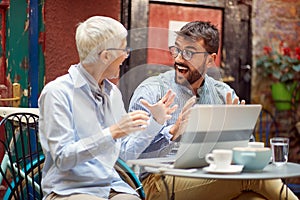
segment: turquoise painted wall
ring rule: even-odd
[[[20,107],[28,107],[28,97],[26,94],[30,95],[30,91],[28,75],[30,64],[29,55],[30,51],[29,42],[29,27],[30,23],[29,18],[29,12],[30,8],[27,0],[11,0],[7,11],[6,26],[6,46],[7,66],[6,73],[8,78],[8,82],[13,83],[21,83],[21,88],[22,94],[21,103]],[[43,48],[44,40],[44,23],[43,16],[44,0],[38,0],[38,23],[39,37],[39,43],[38,47],[32,47],[34,48],[38,48],[39,51],[38,56],[38,66],[34,67],[38,70],[38,77],[39,81],[38,94],[43,87],[44,83],[44,58]]]

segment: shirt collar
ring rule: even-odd
[[[71,66],[68,71],[69,74],[74,83],[74,87],[77,88],[79,88],[85,85],[88,85],[87,81],[84,78],[79,72],[78,67],[81,64],[74,64],[76,65],[71,65]]]
[[[205,76],[203,80],[203,81],[200,86],[197,90],[197,95],[200,96],[200,92],[201,94],[202,90],[203,92],[206,86],[206,81],[205,81],[207,78],[207,74],[205,74]]]
[[[99,96],[103,96],[103,93],[105,93],[109,96],[113,88],[113,83],[112,83],[108,80],[104,79],[102,84],[100,87],[97,82],[83,67],[80,63],[77,64],[73,65],[69,68],[68,72],[70,76],[74,83],[74,87],[77,88],[85,87],[86,89],[90,90],[94,97],[96,93],[99,94],[101,95]]]
[[[96,92],[100,92],[100,89],[98,83],[86,70],[80,63],[77,68],[80,74],[85,80],[88,84],[89,85],[91,90],[93,93]]]

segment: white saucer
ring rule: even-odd
[[[244,166],[242,165],[230,165],[230,167],[225,169],[217,169],[213,166],[209,165],[211,166],[205,167],[204,166],[203,171],[210,173],[217,173],[224,174],[239,173],[241,172]]]

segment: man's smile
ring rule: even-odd
[[[179,73],[186,74],[189,70],[189,68],[181,65],[176,65],[176,67]]]

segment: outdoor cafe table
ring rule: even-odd
[[[144,163],[139,160],[130,160],[127,164],[133,165],[137,165],[144,168],[148,172],[157,174],[173,176],[174,177],[182,177],[208,179],[233,179],[238,180],[245,179],[243,180],[256,179],[277,179],[279,178],[283,180],[283,184],[286,184],[285,178],[297,177],[300,176],[300,164],[294,163],[289,162],[285,165],[277,167],[275,165],[271,164],[265,167],[262,171],[252,172],[246,172],[227,174],[220,174],[204,172],[202,168],[196,169],[190,170],[192,169],[177,169],[158,167],[148,166],[141,164]],[[288,199],[288,197],[285,198]],[[146,159],[141,159],[144,160]]]

